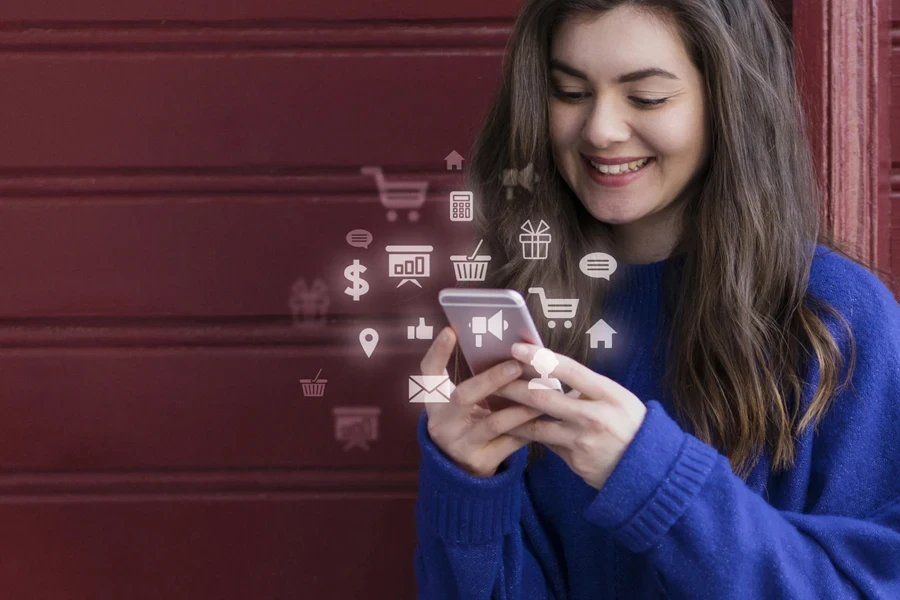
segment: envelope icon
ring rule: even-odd
[[[409,377],[408,387],[409,403],[448,403],[450,395],[455,387],[447,375],[437,376],[415,375]]]

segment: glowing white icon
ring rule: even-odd
[[[557,325],[554,319],[565,319],[564,325],[567,329],[572,327],[571,319],[575,317],[580,299],[551,299],[547,298],[543,287],[535,287],[528,290],[528,294],[537,294],[539,297],[543,313],[546,318],[551,319],[548,323],[548,328],[553,328]]]
[[[420,340],[432,340],[433,336],[433,326],[426,325],[424,317],[420,317],[417,325],[411,325],[407,326],[407,339],[411,340],[415,339]]]
[[[323,397],[325,392],[326,387],[328,380],[318,378],[321,374],[322,370],[321,367],[315,377],[311,379],[300,379],[302,390],[304,397]]]
[[[451,255],[450,259],[454,266],[455,277],[458,282],[480,282],[485,280],[486,276],[486,270],[491,257],[488,255],[479,255],[477,254],[484,240],[480,240],[475,250],[471,256],[459,255]]]
[[[591,348],[598,348],[601,341],[607,349],[612,347],[612,334],[618,333],[602,319],[600,319],[585,333],[589,336]]]
[[[473,220],[474,201],[473,200],[473,192],[469,191],[453,191],[450,195],[450,218],[451,222],[464,222]]]
[[[367,249],[373,240],[373,236],[369,231],[361,229],[356,229],[351,231],[347,234],[345,239],[350,246]]]
[[[530,363],[541,376],[540,378],[534,378],[529,381],[528,389],[554,389],[563,390],[559,379],[549,377],[550,373],[560,364],[554,353],[550,350],[546,348],[540,348],[535,354]]]
[[[379,436],[379,416],[382,410],[378,407],[362,406],[353,407],[334,407],[332,411],[335,421],[335,439],[339,442],[346,442],[344,452],[356,447],[369,451],[368,442],[377,441]]]
[[[375,329],[371,328],[366,328],[361,331],[359,335],[359,340],[362,347],[368,358],[371,357],[378,343],[379,335]]]
[[[387,245],[386,250],[389,254],[389,278],[403,278],[398,284],[398,288],[405,283],[410,282],[421,288],[422,287],[417,278],[426,278],[430,276],[430,253],[434,247],[426,245],[415,246]]]
[[[542,219],[536,228],[528,219],[520,228],[525,232],[519,234],[519,240],[522,246],[523,258],[527,260],[542,260],[548,258],[549,247],[552,237],[549,232],[549,225]]]
[[[325,324],[327,318],[330,301],[328,286],[323,280],[318,278],[309,286],[303,278],[299,278],[292,286],[291,295],[289,302],[293,324],[299,326],[309,323]]]
[[[398,218],[397,210],[409,210],[408,219],[412,222],[418,221],[420,216],[418,211],[425,202],[428,185],[428,181],[422,182],[388,182],[384,179],[382,169],[378,167],[367,166],[361,168],[361,173],[371,175],[375,177],[381,204],[388,210],[387,217],[388,221],[393,222]]]
[[[446,168],[448,171],[453,170],[462,170],[462,163],[464,159],[458,152],[454,150],[444,159],[446,162]]]
[[[344,271],[344,276],[353,286],[345,288],[344,293],[351,296],[354,301],[359,301],[360,297],[369,291],[369,284],[361,276],[367,269],[364,265],[360,264],[360,260],[354,260],[352,265],[347,266]]]
[[[512,200],[515,187],[519,186],[524,188],[530,192],[533,191],[533,184],[541,180],[534,172],[534,165],[530,163],[524,170],[508,169],[504,169],[503,174],[503,185],[507,188],[506,199]]]
[[[482,347],[483,335],[490,333],[499,340],[503,340],[503,333],[508,327],[508,322],[503,319],[502,310],[498,310],[492,317],[473,317],[469,325],[476,340],[476,347]]]
[[[614,257],[608,254],[600,252],[596,252],[585,255],[580,261],[579,266],[580,270],[586,275],[593,278],[602,278],[609,280],[610,276],[617,270],[617,262]]]
[[[437,376],[423,376],[410,376],[408,383],[408,395],[410,403],[449,403],[451,394],[455,387],[447,375]]]

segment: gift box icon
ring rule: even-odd
[[[519,240],[522,245],[523,258],[527,260],[540,260],[548,258],[549,245],[552,238],[549,232],[549,225],[542,219],[536,229],[529,219],[520,228],[525,232],[519,234]]]

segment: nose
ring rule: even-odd
[[[593,105],[585,120],[582,130],[582,137],[590,146],[600,149],[606,148],[614,143],[627,141],[630,135],[630,127],[624,117],[626,111],[613,100],[602,101],[598,100]]]

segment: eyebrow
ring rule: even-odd
[[[628,83],[656,76],[674,80],[680,80],[675,74],[660,68],[652,67],[637,70],[620,76],[617,80],[617,83]],[[561,71],[574,77],[587,81],[588,78],[586,74],[556,59],[550,59],[550,68]]]

